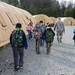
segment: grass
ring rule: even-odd
[[[0,47],[0,51],[3,50],[3,47]]]
[[[5,48],[7,48],[9,44],[7,44],[5,45],[1,47],[0,46],[0,51],[1,51]]]

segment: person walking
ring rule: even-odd
[[[33,24],[31,20],[30,22],[27,26],[26,29],[28,33],[28,39],[31,40],[32,38],[33,26]]]
[[[47,53],[49,55],[51,51],[52,41],[53,43],[54,39],[55,34],[51,27],[51,25],[49,24],[44,33],[46,43]]]
[[[44,46],[44,39],[45,41],[44,36],[44,32],[46,28],[45,24],[42,24],[41,28],[41,32],[42,34],[40,40],[41,38],[40,43],[41,44],[39,45]]]
[[[73,37],[74,43],[74,47],[75,45],[75,29],[74,27],[73,33],[74,33]]]
[[[42,34],[41,31],[41,27],[43,23],[42,19],[40,22],[35,25],[34,30],[34,36],[36,44],[36,53],[39,54],[40,54],[40,42]]]
[[[57,39],[58,43],[61,43],[62,41],[63,31],[65,34],[65,28],[63,22],[62,23],[61,18],[58,18],[58,22],[57,20],[54,26],[54,32],[56,29],[57,33]]]
[[[14,67],[15,71],[18,71],[18,69],[23,68],[23,63],[24,63],[23,59],[24,55],[24,42],[27,43],[26,35],[25,34],[23,30],[21,30],[22,25],[19,23],[16,24],[16,29],[13,31],[12,32],[10,36],[10,43],[12,47],[13,53],[14,63]]]

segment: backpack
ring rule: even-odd
[[[18,30],[14,30],[12,34],[12,40],[11,38],[12,44],[12,46],[15,47],[22,47],[23,45],[23,35],[22,30],[16,31]]]
[[[31,26],[27,26],[26,28],[27,32],[29,30],[31,30]]]
[[[74,28],[73,33],[75,33],[75,29]]]
[[[46,42],[52,43],[54,39],[54,35],[53,32],[47,29],[46,32]]]
[[[41,30],[40,29],[36,27],[34,30],[34,38],[36,39],[40,39],[41,34]]]

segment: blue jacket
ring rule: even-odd
[[[27,49],[28,45],[26,41],[25,40],[24,45],[25,49]]]
[[[73,33],[75,33],[75,29],[74,28]]]

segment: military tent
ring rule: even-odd
[[[60,19],[62,20],[61,21],[65,24],[63,25],[74,26],[75,25],[75,21],[74,18],[70,17],[64,17]]]
[[[39,22],[41,20],[45,23],[43,24],[52,23],[52,21],[47,15],[41,14],[37,14],[39,15],[34,15],[33,18],[35,20],[35,24]]]
[[[0,2],[0,47],[10,42],[9,40],[11,32],[15,29],[16,22],[17,23],[21,23],[22,24],[22,28],[26,33],[26,26],[29,22],[29,20],[33,18],[31,14],[25,10],[21,9],[16,7],[3,2]]]

